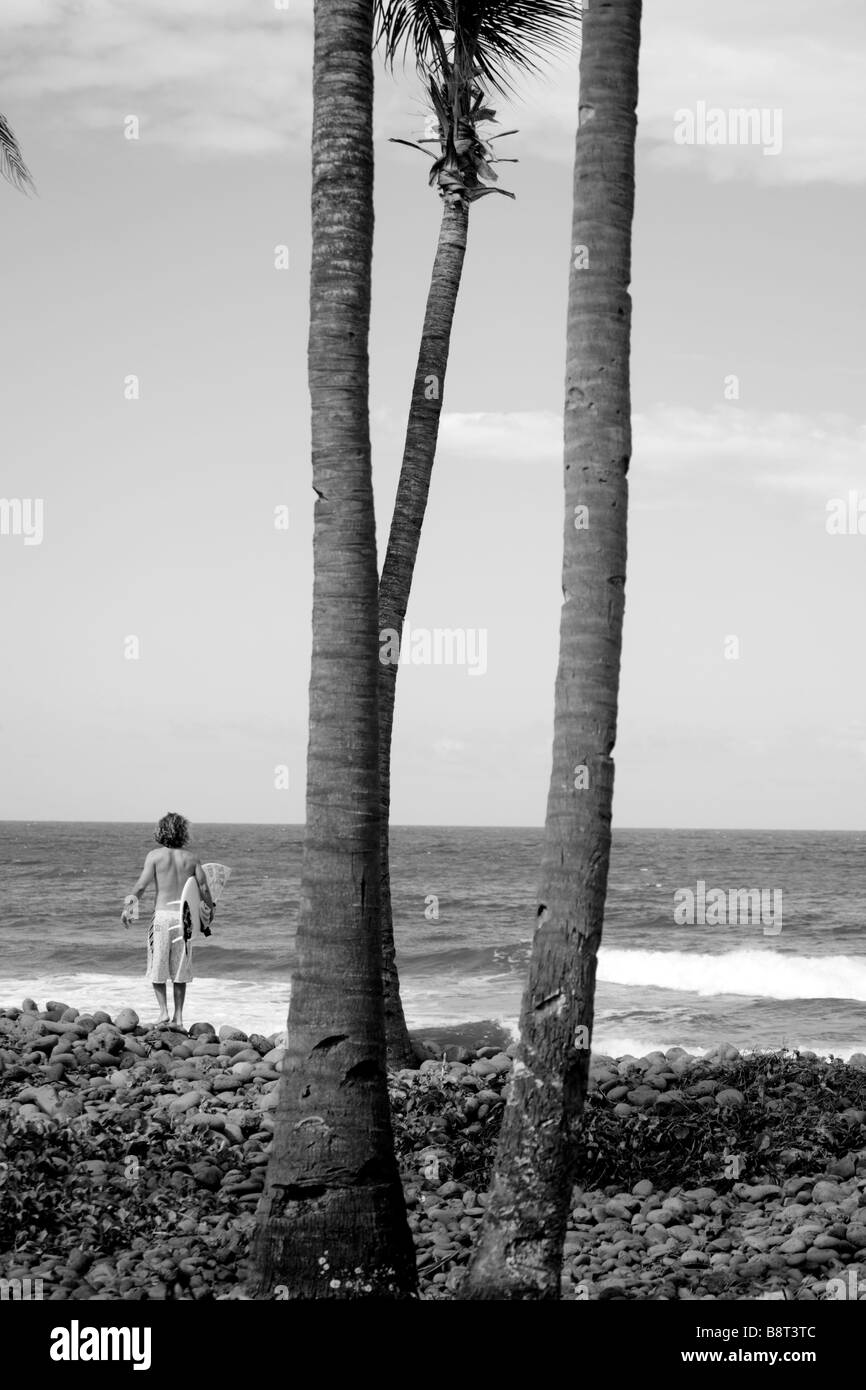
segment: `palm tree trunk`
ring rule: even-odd
[[[308,367],[312,409],[313,484],[315,491],[313,633],[303,887],[285,1057],[274,1142],[254,1245],[256,1296],[270,1298],[280,1284],[291,1298],[405,1297],[416,1288],[415,1259],[394,1152],[386,1079],[381,963],[378,929],[379,862],[377,574],[368,412],[370,286],[373,226],[372,69],[372,0],[315,0],[311,311]]]
[[[538,918],[521,1018],[521,1048],[505,1111],[488,1212],[462,1296],[473,1298],[558,1299],[563,1242],[574,1175],[573,1133],[585,1100],[597,955],[601,937],[610,849],[615,740],[626,561],[627,473],[631,451],[629,368],[631,302],[629,293],[641,0],[593,0],[584,10],[568,326],[565,422],[565,522],[560,654],[556,684],[553,765],[548,803]]]
[[[379,635],[395,633],[401,641],[435,458],[453,323],[467,244],[469,212],[465,204],[446,199],[430,285],[399,480],[387,550],[379,588]],[[389,867],[390,766],[394,706],[398,668],[396,661],[379,660],[379,729],[381,929],[387,1049],[389,1061],[396,1066],[412,1065],[414,1058],[401,1001],[396,961]],[[397,648],[383,639],[382,657]]]

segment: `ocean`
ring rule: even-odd
[[[696,1052],[725,1041],[742,1048],[803,1048],[844,1058],[866,1048],[866,940],[863,904],[865,835],[856,833],[660,830],[623,830],[615,832],[603,942],[600,952],[593,1051],[619,1056],[679,1045]],[[410,1027],[424,1030],[489,1020],[516,1029],[534,919],[543,832],[536,828],[396,827],[392,833],[392,883],[404,1006]],[[83,1009],[134,1007],[145,1021],[156,1016],[153,991],[144,978],[145,938],[152,900],[145,899],[140,923],[125,931],[118,917],[151,843],[152,826],[131,824],[0,822],[0,1007],[52,998]],[[268,1033],[285,1027],[294,954],[303,836],[301,826],[195,825],[193,845],[202,859],[223,862],[233,869],[210,939],[198,938],[184,1017]],[[732,921],[713,890],[763,890],[764,920]],[[689,917],[689,889],[697,906]]]

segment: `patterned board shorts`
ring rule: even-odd
[[[161,984],[170,979],[175,983],[189,983],[192,979],[192,940],[185,942],[177,911],[161,909],[156,911],[148,933],[148,946],[146,978],[153,983]]]

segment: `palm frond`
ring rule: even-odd
[[[432,159],[436,159],[431,150],[424,149],[422,144],[395,137],[389,137],[389,143],[398,143],[408,147],[416,149],[423,153]]]
[[[386,64],[392,68],[402,49],[404,57],[412,50],[420,72],[444,66],[447,60],[447,51],[443,34],[451,29],[452,0],[375,0],[376,46],[381,47]]]
[[[0,113],[0,176],[24,193],[35,187],[32,177],[24,161],[13,132],[6,118]]]
[[[449,59],[465,79],[476,76],[503,95],[513,91],[512,74],[519,71],[538,72],[542,55],[574,48],[579,29],[582,9],[581,0],[376,0],[377,40],[390,67],[401,53],[413,52],[419,71],[443,70]]]

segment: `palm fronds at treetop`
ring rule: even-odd
[[[498,181],[493,165],[498,162],[490,142],[482,138],[478,126],[496,119],[494,110],[489,106],[485,87],[505,94],[511,90],[510,70],[538,71],[537,53],[570,46],[572,29],[576,35],[581,13],[580,0],[377,0],[377,39],[387,65],[393,68],[399,53],[414,49],[417,69],[425,82],[438,130],[419,144],[403,140],[394,141],[423,149],[423,144],[438,143],[441,153],[431,169],[430,181],[445,199],[458,200],[466,205],[494,191],[513,196],[505,190],[484,186]]]
[[[581,0],[376,0],[377,42],[391,66],[401,52],[414,51],[419,70],[425,73],[446,66],[451,48],[451,60],[458,69],[469,63],[480,79],[503,95],[513,90],[509,70],[540,71],[535,55],[547,51],[554,51],[570,44],[569,30],[578,31],[582,9]],[[447,47],[443,33],[454,35]]]
[[[0,113],[0,175],[23,193],[35,187],[32,177],[24,161],[13,132],[6,118]]]

